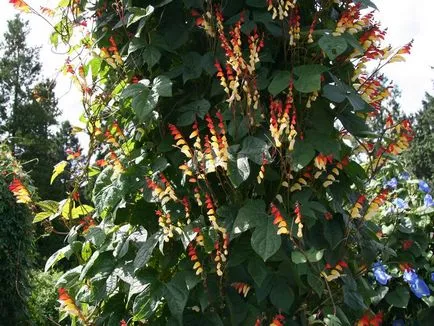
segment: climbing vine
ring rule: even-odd
[[[396,48],[384,44],[385,31],[375,19],[373,1],[285,0],[254,0],[238,1],[192,0],[87,2],[62,0],[57,8],[49,12],[58,22],[51,38],[55,46],[68,45],[69,57],[63,69],[83,92],[83,128],[74,129],[90,137],[88,153],[75,152],[54,168],[54,178],[70,165],[73,178],[69,198],[37,211],[36,220],[63,218],[70,227],[66,245],[47,261],[46,270],[61,259],[75,256],[79,264],[65,273],[58,283],[63,309],[82,324],[284,325],[324,324],[329,325],[376,325],[400,315],[384,306],[371,274],[385,273],[388,261],[397,268],[394,276],[415,280],[414,267],[408,257],[391,255],[391,243],[382,239],[380,226],[375,221],[393,194],[387,186],[371,184],[408,146],[413,134],[409,122],[388,119],[383,131],[372,131],[371,122],[384,113],[381,103],[390,96],[392,85],[385,85],[380,68],[404,59],[413,43]],[[387,304],[401,308],[395,300]]]

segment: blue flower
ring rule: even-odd
[[[392,326],[405,326],[405,324],[404,320],[400,319],[397,319],[393,321]]]
[[[397,188],[398,182],[396,178],[394,177],[386,183],[386,186],[390,188],[395,189]]]
[[[374,263],[372,269],[374,276],[377,282],[382,285],[386,285],[391,278],[392,278],[391,275],[387,274],[385,268],[385,266],[380,262],[376,262],[378,263]]]
[[[408,180],[410,178],[410,174],[407,172],[405,171],[401,173],[400,177],[404,180]]]
[[[403,278],[406,282],[411,283],[413,283],[418,277],[418,276],[413,269],[406,269],[403,274]]]
[[[396,198],[393,202],[394,205],[399,209],[404,209],[408,208],[408,206],[407,202],[400,198]]]
[[[424,204],[427,208],[432,207],[434,207],[434,202],[432,196],[430,194],[426,194],[424,198]]]
[[[419,190],[423,192],[428,193],[430,192],[430,188],[428,184],[425,181],[421,180],[419,182]]]
[[[403,279],[409,284],[411,291],[417,296],[415,297],[421,298],[425,296],[429,296],[430,295],[430,291],[427,285],[423,279],[419,276],[417,275],[413,269],[410,269],[405,271],[403,275]]]
[[[434,272],[432,272],[431,275],[431,281],[433,281],[434,283]]]
[[[413,293],[419,298],[421,298],[425,296],[430,296],[430,291],[427,285],[424,280],[420,277],[418,277],[414,283],[410,284],[410,288]]]

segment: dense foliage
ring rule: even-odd
[[[60,20],[51,39],[56,44],[82,38],[72,49],[65,70],[83,91],[85,130],[90,138],[88,155],[76,151],[54,168],[54,179],[68,166],[74,186],[64,201],[37,203],[36,221],[60,218],[70,227],[66,245],[47,260],[47,270],[63,258],[73,258],[79,263],[58,280],[61,307],[72,319],[86,325],[164,324],[207,325],[304,325],[309,324],[344,325],[374,325],[404,318],[418,320],[421,305],[433,305],[426,279],[431,267],[432,248],[427,245],[425,225],[432,217],[432,209],[423,209],[414,221],[426,238],[414,238],[421,248],[412,255],[393,249],[402,239],[399,233],[388,234],[377,221],[397,192],[373,181],[385,174],[386,164],[407,148],[413,134],[409,122],[387,119],[381,130],[369,128],[381,111],[382,101],[391,95],[389,87],[384,85],[378,70],[368,74],[366,66],[376,61],[379,67],[402,59],[410,51],[411,43],[396,49],[381,44],[385,34],[367,8],[376,8],[372,1],[280,0],[213,1],[209,0],[119,1],[113,2],[62,1],[56,11]],[[403,285],[402,276],[416,297],[404,317],[401,309],[408,306],[410,293]],[[400,210],[384,227],[407,221]],[[11,1],[19,8],[31,10],[23,1]],[[386,262],[394,277],[386,273]]]
[[[54,286],[61,274],[62,273],[54,271],[46,272],[36,269],[31,272],[30,284],[32,291],[28,299],[29,319],[32,325],[42,326],[54,324],[58,324],[59,313],[58,308],[59,305],[57,301],[58,295]]]
[[[29,273],[32,263],[32,240],[33,236],[32,231],[32,216],[29,208],[21,203],[17,203],[13,195],[10,190],[17,189],[19,183],[28,179],[23,173],[19,164],[5,146],[1,145],[0,150],[0,221],[1,225],[0,232],[0,319],[2,323],[13,325],[20,325],[27,320],[28,316],[27,305],[27,298],[29,291]]]
[[[415,136],[411,148],[411,155],[408,154],[409,166],[418,177],[423,178],[434,185],[434,124],[434,99],[431,95],[427,94],[423,104],[422,110],[413,116],[415,127]]]

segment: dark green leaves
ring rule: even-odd
[[[403,286],[399,286],[394,290],[390,292],[386,295],[385,300],[391,305],[398,308],[406,308],[408,304],[410,298],[410,294],[407,287]]]
[[[247,156],[241,154],[237,154],[233,155],[229,154],[228,170],[229,178],[235,188],[236,188],[249,177],[250,173],[250,167],[249,162]],[[233,157],[236,156],[236,159]]]
[[[238,153],[247,155],[248,158],[260,166],[265,158],[269,162],[271,157],[268,151],[269,145],[263,140],[259,138],[251,136],[247,136],[243,141],[241,151]]]
[[[152,88],[153,92],[157,94],[162,97],[171,97],[172,95],[172,84],[171,80],[167,77],[163,75],[157,77],[153,80],[153,84]]]
[[[317,91],[321,89],[321,74],[329,70],[324,66],[317,64],[313,64],[311,65],[304,65],[295,67],[293,70],[294,75],[298,77],[294,82],[294,86],[297,91],[304,93],[310,93],[314,91]]]
[[[143,51],[142,56],[145,63],[147,63],[149,69],[152,69],[153,66],[158,63],[161,57],[161,52],[155,46],[149,45],[145,47],[145,49]]]
[[[151,88],[149,88],[149,80],[144,80],[139,83],[128,85],[123,91],[120,97],[123,99],[132,98],[131,106],[137,117],[140,122],[145,122],[155,108],[160,97],[172,97],[172,81],[167,77],[162,75],[155,78]]]
[[[330,34],[322,36],[319,40],[318,43],[322,50],[326,53],[330,60],[334,60],[335,58],[347,50],[347,43],[345,39],[341,36],[337,36],[329,35]]]
[[[275,96],[284,90],[288,88],[290,81],[292,77],[290,72],[288,71],[278,71],[277,73],[272,80],[269,86],[268,87],[268,91],[274,96]]]
[[[265,205],[264,201],[260,200],[248,200],[244,206],[240,209],[233,225],[233,233],[238,234],[244,232],[261,224],[263,220],[266,220],[270,218],[265,212]]]
[[[160,235],[158,234],[159,233],[155,234],[149,238],[147,240],[139,249],[136,256],[134,261],[134,265],[135,269],[139,269],[148,263],[148,262],[152,255],[153,251],[157,244]]]
[[[208,112],[211,106],[210,102],[204,99],[200,99],[189,103],[180,107],[179,110],[181,113],[178,118],[177,123],[178,126],[187,126],[192,124],[195,120],[197,116],[203,119]]]
[[[274,283],[270,295],[270,300],[274,306],[286,312],[288,312],[295,298],[294,293],[288,284],[284,279],[278,278]]]
[[[265,261],[275,254],[279,249],[281,245],[281,239],[280,235],[277,235],[277,226],[272,223],[272,219],[270,216],[268,219],[262,220],[253,233],[251,239],[251,246],[260,257]]]
[[[176,277],[167,284],[165,288],[164,295],[167,301],[170,311],[174,317],[178,320],[179,324],[183,325],[182,324],[182,316],[185,306],[187,302],[189,292],[187,288],[184,280],[180,277]]]
[[[186,54],[185,54],[183,58],[183,71],[182,75],[184,84],[188,81],[194,79],[196,79],[200,77],[202,73],[202,69],[201,62],[202,58],[200,54],[196,52],[190,52]]]

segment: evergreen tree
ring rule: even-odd
[[[49,188],[50,176],[54,165],[61,159],[52,130],[57,123],[56,119],[60,114],[54,92],[55,82],[50,80],[40,81],[41,67],[39,60],[39,48],[28,46],[26,39],[28,32],[28,22],[24,21],[17,15],[13,20],[8,22],[8,29],[4,36],[4,41],[0,46],[0,113],[3,121],[0,125],[0,132],[8,141],[15,154],[25,165],[39,190],[39,194],[45,198],[49,198],[58,192]]]
[[[412,143],[408,157],[408,162],[411,170],[415,173],[417,177],[431,182],[431,184],[434,184],[434,126],[434,97],[426,92],[426,97],[422,104],[424,108],[413,116],[415,137]]]

